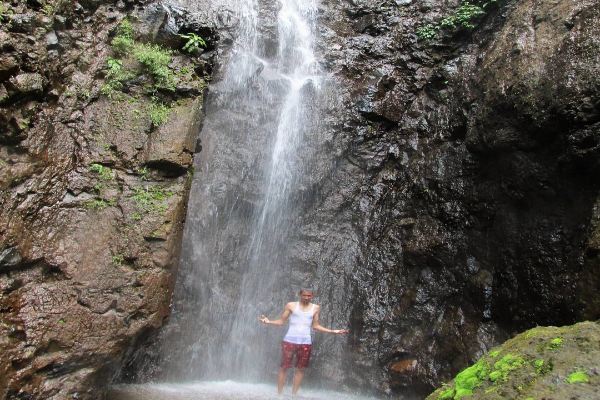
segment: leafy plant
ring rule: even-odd
[[[428,24],[426,25],[421,27],[417,29],[416,33],[419,38],[419,39],[426,40],[430,40],[436,37],[437,33],[438,33],[439,27],[433,24]]]
[[[157,127],[167,121],[170,113],[171,112],[171,108],[163,103],[154,100],[149,107],[148,113],[153,126]]]
[[[153,212],[162,213],[167,209],[167,205],[163,203],[174,194],[173,193],[156,186],[149,186],[151,187],[135,188],[132,198],[140,210],[148,213]]]
[[[484,2],[480,1],[467,0],[463,0],[458,8],[450,15],[445,17],[437,24],[430,23],[421,27],[416,30],[417,37],[422,40],[430,40],[434,39],[442,28],[451,30],[462,29],[470,30],[476,27],[474,21],[485,14],[488,7],[499,0],[489,0]]]
[[[147,167],[142,167],[137,170],[138,175],[139,175],[142,180],[148,180],[149,176],[149,171]]]
[[[179,36],[188,40],[183,47],[182,50],[187,52],[192,53],[196,51],[202,47],[206,47],[206,43],[204,39],[198,35],[194,33],[190,33],[186,34],[180,34]]]
[[[117,54],[124,55],[128,53],[133,49],[134,43],[134,34],[133,27],[131,23],[128,19],[123,19],[117,28],[117,33],[111,42],[113,49]]]
[[[99,175],[100,179],[107,181],[113,179],[114,175],[114,173],[112,169],[108,167],[102,165],[100,164],[94,163],[89,166],[90,171]]]
[[[175,91],[175,78],[173,72],[170,68],[169,65],[172,59],[171,51],[165,49],[158,45],[141,43],[134,46],[133,55],[138,62],[143,65],[146,70],[153,78],[157,87],[157,88],[164,89],[171,91]]]
[[[458,27],[466,29],[471,29],[476,28],[472,21],[476,18],[480,16],[485,14],[484,8],[478,5],[472,4],[467,1],[463,1],[459,7],[454,14],[445,18],[440,22],[440,26],[444,28],[456,29]]]

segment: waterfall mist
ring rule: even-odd
[[[313,199],[310,189],[310,172],[314,148],[319,146],[319,109],[324,97],[323,86],[327,83],[313,51],[317,12],[317,2],[302,0],[280,0],[279,4],[272,1],[240,0],[236,8],[238,15],[237,37],[222,67],[222,73],[211,86],[206,105],[206,117],[201,134],[202,151],[197,157],[189,205],[180,266],[168,336],[163,346],[162,374],[169,380],[212,379],[261,380],[271,376],[278,366],[279,346],[283,331],[259,325],[258,316],[264,313],[275,319],[282,311],[285,302],[294,300],[300,287],[313,285],[314,270],[293,259],[294,243],[292,237],[298,230],[303,210]]]

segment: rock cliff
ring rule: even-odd
[[[328,117],[330,146],[341,155],[315,189],[326,199],[308,214],[306,236],[324,238],[315,267],[322,298],[331,303],[330,312],[349,321],[353,333],[347,347],[327,347],[320,358],[326,378],[368,388],[375,381],[379,390],[420,397],[499,342],[517,332],[536,325],[565,324],[598,317],[598,178],[600,131],[599,87],[600,5],[594,1],[498,1],[462,3],[455,1],[395,1],[377,2],[354,0],[323,3],[322,54],[341,84],[339,100]],[[344,360],[344,373],[333,367],[341,356]]]
[[[193,55],[179,50],[187,43],[178,33],[202,34],[212,47],[210,29],[199,25],[179,10],[138,1],[47,1],[16,1],[0,3],[0,189],[0,397],[10,399],[97,399],[112,378],[129,346],[148,331],[161,326],[168,312],[191,176],[191,164],[201,117],[203,92],[212,67],[212,52],[191,48]]]

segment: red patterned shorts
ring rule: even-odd
[[[292,360],[295,353],[296,358],[296,362],[295,367],[301,369],[308,367],[311,353],[312,345],[310,344],[296,344],[283,341],[282,344],[282,353],[281,368],[287,369],[292,366]]]

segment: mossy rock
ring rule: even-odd
[[[600,322],[583,322],[571,326],[559,327],[538,327],[522,333],[486,354],[473,365],[460,372],[452,382],[444,385],[428,396],[425,400],[455,400],[466,399],[505,400],[512,399],[525,400],[600,399]]]

